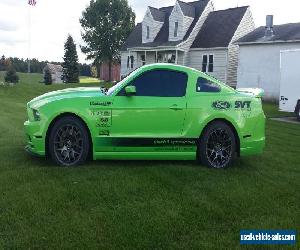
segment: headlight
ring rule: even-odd
[[[38,110],[32,109],[33,113],[34,120],[36,121],[40,121],[40,114]]]

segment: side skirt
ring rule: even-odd
[[[94,160],[196,160],[196,152],[95,152],[94,155]]]

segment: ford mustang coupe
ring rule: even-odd
[[[262,153],[265,143],[265,117],[262,106],[263,89],[244,89],[236,90],[206,74],[191,68],[168,64],[154,64],[141,67],[106,92],[98,88],[80,88],[68,89],[48,93],[34,99],[27,104],[28,119],[25,123],[25,127],[27,142],[26,150],[34,155],[49,156],[56,164],[64,166],[74,166],[82,164],[91,156],[94,160],[108,159],[128,160],[199,160],[204,165],[214,168],[224,168],[229,166],[236,156],[242,156],[258,154]]]

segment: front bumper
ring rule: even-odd
[[[40,131],[40,126],[39,122],[34,122],[26,121],[24,124],[25,133],[26,137],[26,144],[25,150],[31,154],[37,156],[45,156],[45,139],[41,132]]]

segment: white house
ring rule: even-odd
[[[45,75],[45,71],[48,69],[50,71],[52,78],[52,83],[63,83],[63,67],[60,65],[53,64],[47,63],[47,65],[45,67],[43,71]]]
[[[280,94],[280,52],[284,50],[296,49],[300,49],[300,23],[293,23],[273,26],[273,16],[267,16],[267,26],[260,27],[242,38],[237,42],[239,46],[238,84],[238,88],[249,87],[254,87],[263,88],[265,91],[265,98],[268,100],[273,100],[278,101]]]
[[[121,52],[121,76],[127,75],[134,70],[142,65],[159,62],[165,62],[179,64],[192,67],[206,72],[227,83],[232,86],[236,86],[237,78],[238,46],[233,42],[255,29],[251,12],[248,6],[216,11],[212,1],[208,0],[197,0],[199,1],[189,2],[176,1],[175,6],[164,7],[159,9],[149,6],[142,22],[137,24],[125,43]]]

